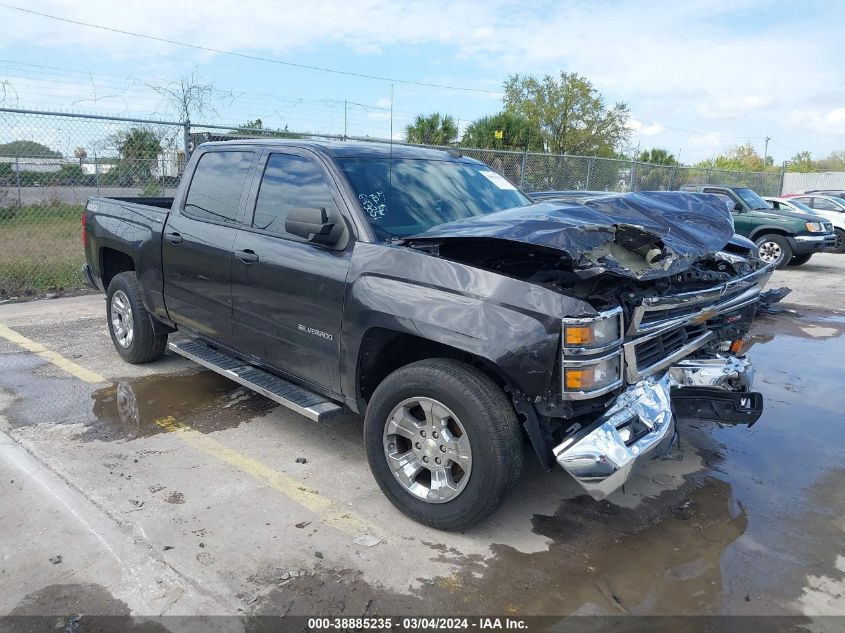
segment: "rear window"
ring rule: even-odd
[[[255,153],[246,151],[207,152],[200,158],[190,184],[183,211],[186,215],[200,220],[227,223],[235,223],[238,216],[240,200],[253,158]]]

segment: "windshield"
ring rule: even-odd
[[[808,206],[796,200],[791,200],[787,203],[783,202],[780,203],[780,208],[784,210],[793,211],[799,211],[808,214],[814,215],[815,211]]]
[[[753,190],[746,188],[737,188],[732,190],[752,209],[767,209],[771,208],[769,204]]]
[[[464,162],[424,159],[394,159],[391,166],[391,159],[344,158],[336,160],[355,193],[377,237],[383,241],[414,235],[441,224],[531,204],[532,203],[507,180],[484,165]]]

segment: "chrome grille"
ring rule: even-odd
[[[707,326],[707,322],[720,315],[732,313],[755,303],[773,268],[768,265],[760,270],[713,287],[697,291],[656,297],[646,297],[639,306],[634,309],[630,321],[627,325],[627,336],[624,343],[625,375],[627,382],[634,383],[660,371],[692,353],[714,339],[715,335]]]
[[[710,288],[691,292],[644,298],[639,306],[634,309],[627,331],[628,337],[655,332],[699,318],[707,319],[714,314],[745,306],[756,301],[759,294],[772,272],[772,267],[766,267],[747,275]]]
[[[636,356],[636,366],[638,371],[643,371],[658,363],[663,359],[675,353],[682,348],[689,342],[707,332],[707,327],[703,324],[695,325],[681,326],[664,331],[653,337],[648,338],[641,343],[635,344]]]

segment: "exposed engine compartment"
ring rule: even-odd
[[[466,239],[457,241],[430,242],[414,246],[428,251],[434,255],[546,287],[585,300],[599,311],[622,305],[627,317],[644,296],[660,296],[704,289],[753,271],[762,265],[753,253],[728,243],[723,250],[699,259],[684,271],[660,278],[643,281],[608,272],[585,278],[583,274],[575,271],[572,258],[559,251],[522,243],[487,239]]]

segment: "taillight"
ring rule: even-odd
[[[86,211],[83,211],[81,215],[82,233],[82,240],[83,246],[86,250],[88,246],[87,226]]]

